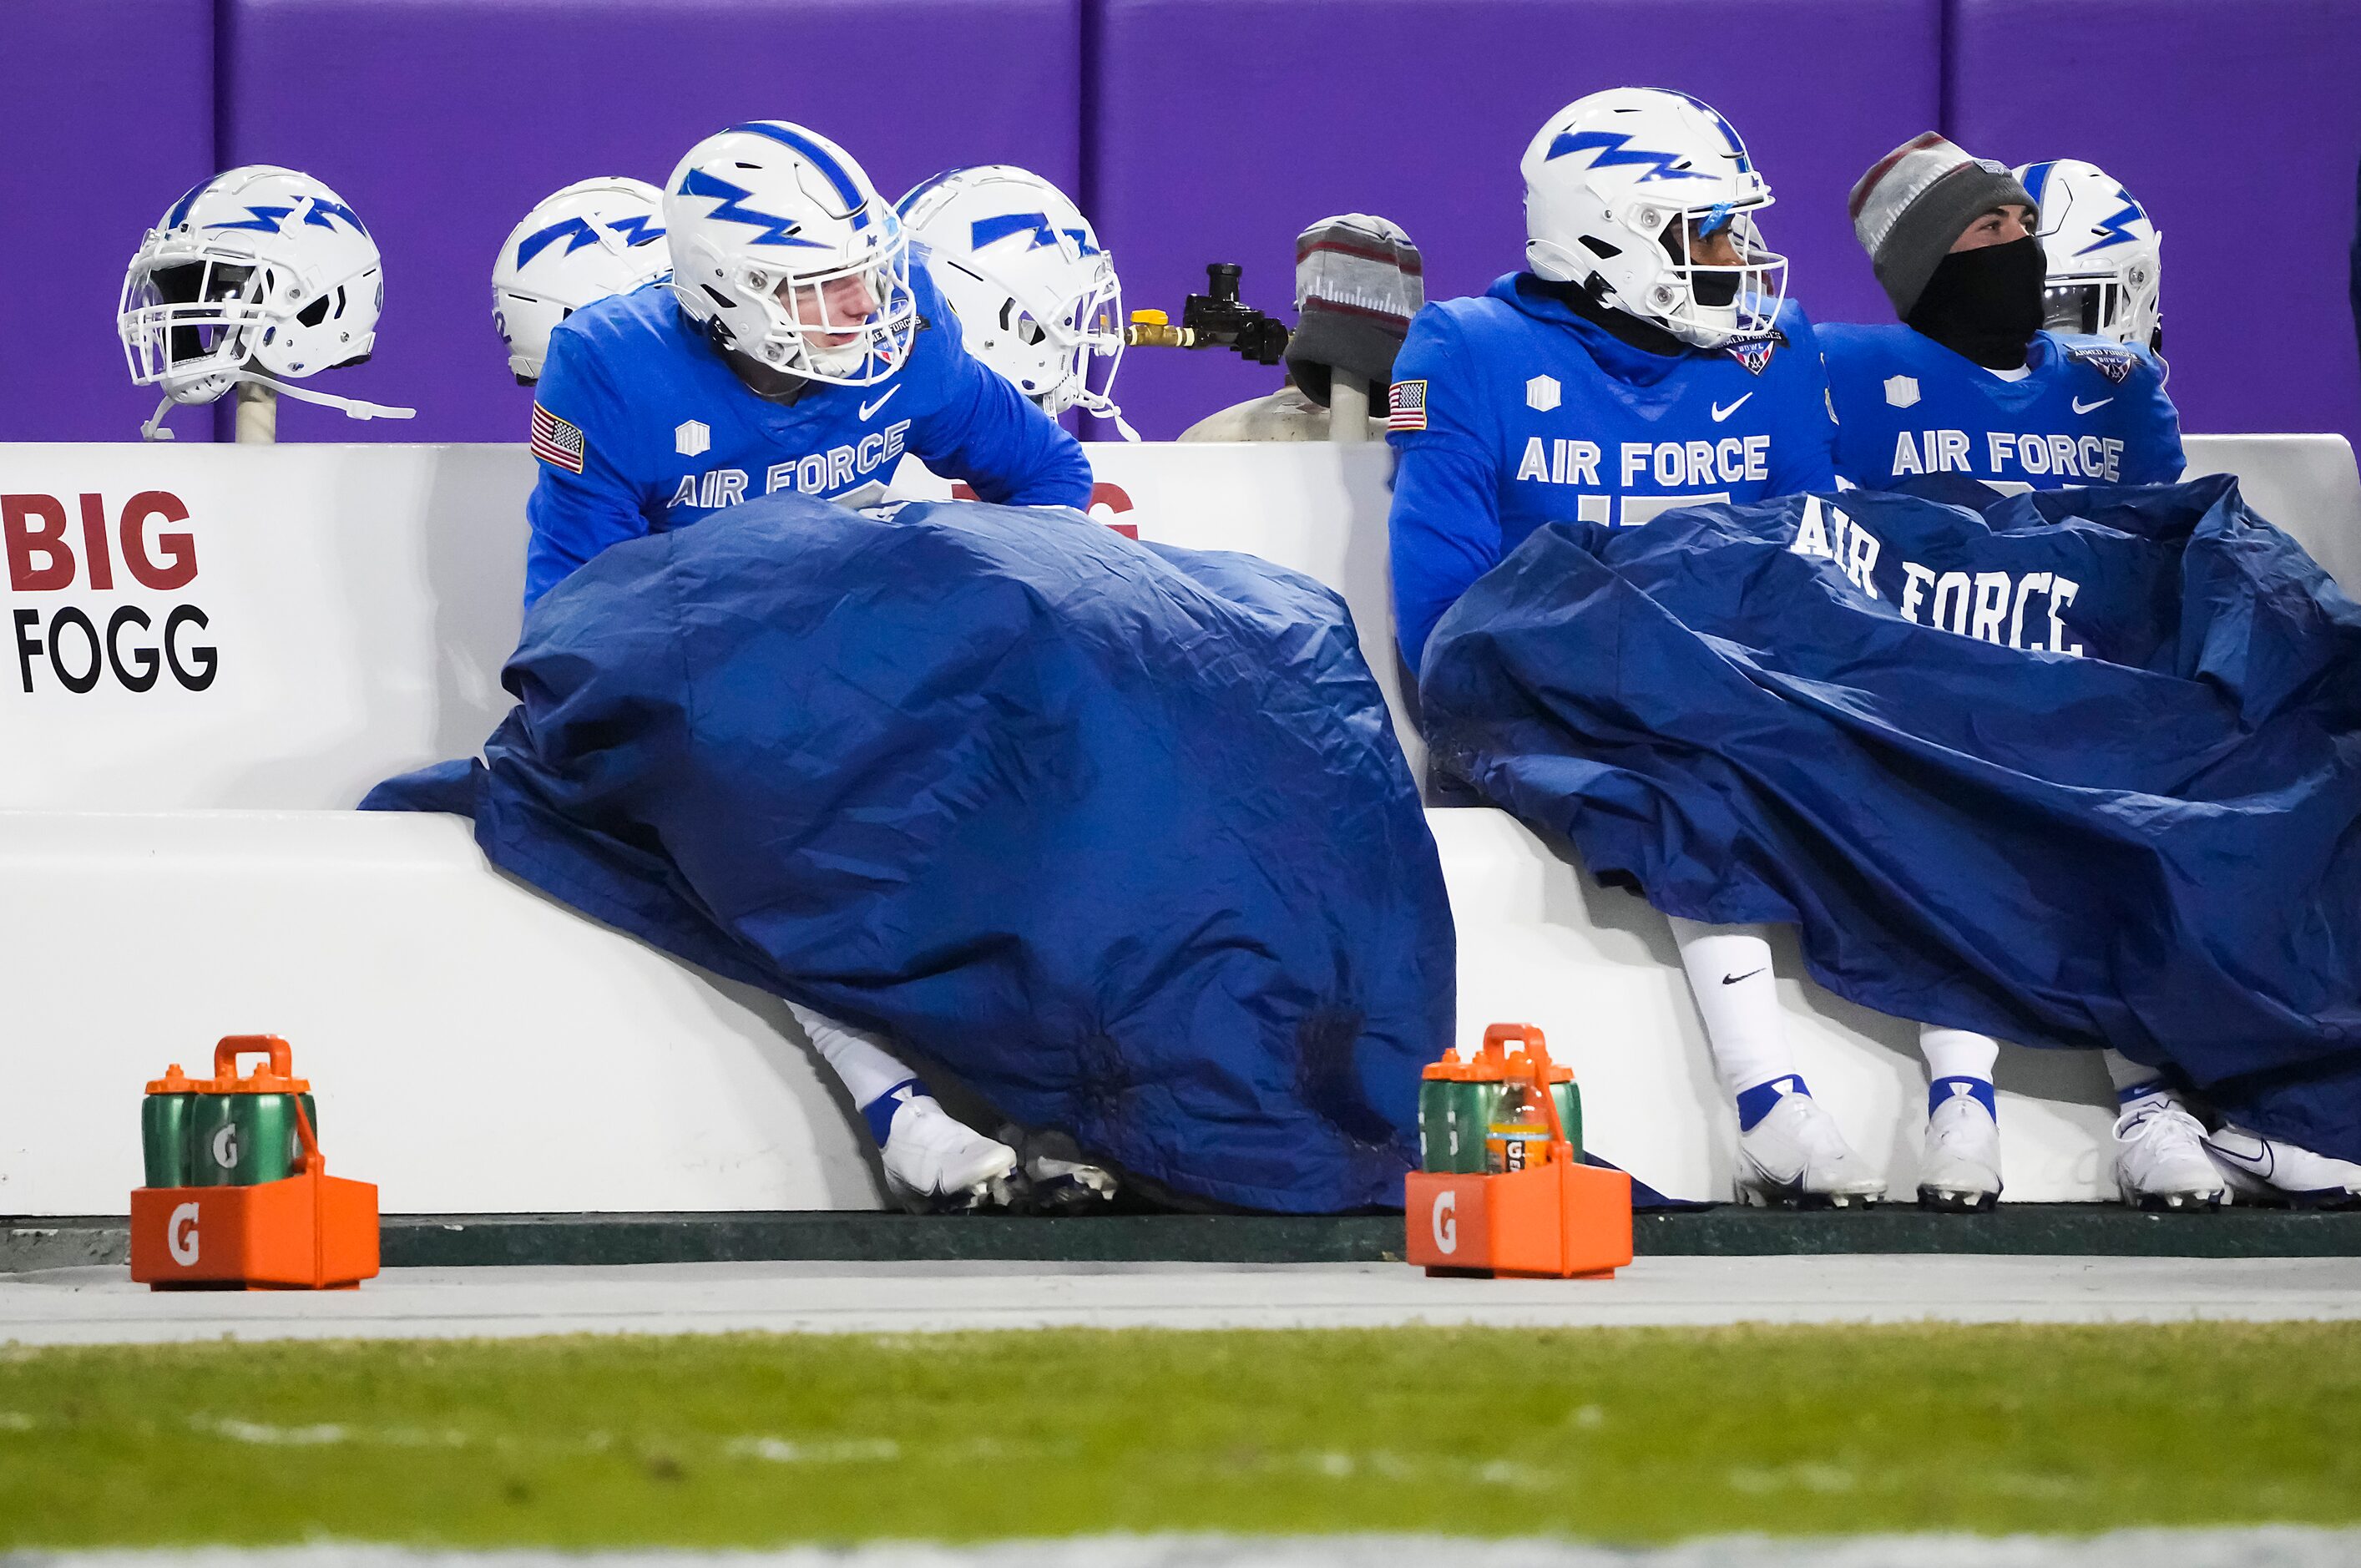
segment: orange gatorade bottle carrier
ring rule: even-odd
[[[1488,1029],[1481,1052],[1473,1062],[1446,1061],[1426,1070],[1428,1080],[1499,1082],[1478,1142],[1471,1128],[1446,1145],[1440,1128],[1427,1133],[1427,1168],[1409,1174],[1405,1197],[1407,1260],[1433,1274],[1606,1277],[1632,1260],[1631,1180],[1624,1173],[1582,1164],[1552,1085],[1570,1082],[1569,1070],[1551,1063],[1541,1031],[1531,1025],[1496,1024]]]
[[[317,1113],[308,1081],[293,1077],[290,1045],[276,1036],[233,1036],[218,1041],[212,1080],[190,1079],[176,1063],[148,1086],[141,1117],[147,1184],[131,1193],[130,1266],[132,1278],[156,1288],[348,1288],[379,1272],[379,1231],[376,1186],[326,1175],[317,1136]],[[236,1070],[239,1056],[259,1054],[267,1063],[241,1077]]]

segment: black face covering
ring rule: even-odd
[[[2012,370],[2025,366],[2027,345],[2044,323],[2045,260],[2037,239],[2028,236],[2015,241],[1946,255],[1936,268],[1907,320],[1908,325],[1982,367]]]

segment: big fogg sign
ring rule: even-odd
[[[93,491],[69,497],[38,493],[0,493],[0,533],[5,539],[16,671],[23,694],[49,690],[87,695],[105,683],[135,694],[176,687],[198,693],[213,685],[218,668],[218,652],[206,634],[210,619],[192,598],[200,565],[188,508],[170,490],[144,490],[119,499]],[[95,604],[27,604],[27,597],[78,589]]]

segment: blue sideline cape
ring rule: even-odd
[[[1552,524],[1476,585],[1442,621],[1422,671],[1422,714],[1439,763],[1531,823],[1571,838],[1594,874],[1636,885],[1661,910],[1708,922],[1795,922],[1814,976],[1838,994],[1888,1014],[2048,1046],[2115,1047],[2137,1061],[2177,1068],[2237,1121],[2328,1154],[2361,1159],[2361,613],[2293,542],[2249,510],[2226,476],[2178,486],[2071,489],[1965,506],[1862,492],[1674,512],[1635,530]]]
[[[1087,1151],[1179,1191],[1253,1209],[1317,1212],[1399,1204],[1415,1156],[1418,1075],[1454,1033],[1455,947],[1438,859],[1415,790],[1340,598],[1313,582],[1248,557],[1139,545],[1075,513],[955,503],[909,505],[881,518],[783,495],[738,506],[697,526],[610,547],[536,604],[503,679],[520,704],[486,745],[485,763],[448,765],[379,786],[365,807],[462,810],[490,861],[587,914],[697,964],[910,1043],[1028,1127],[1068,1130]]]

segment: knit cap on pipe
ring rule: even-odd
[[[1424,303],[1422,257],[1404,231],[1392,222],[1372,214],[1349,214],[1321,220],[1300,234],[1297,243],[1296,303],[1301,315],[1285,354],[1291,380],[1317,404],[1328,405],[1334,367],[1356,374],[1368,381],[1373,405],[1382,409],[1396,353],[1404,339],[1411,320]]]
[[[1901,320],[1909,317],[1934,270],[1962,233],[1982,214],[2012,203],[2034,209],[2035,203],[2006,167],[1993,160],[1975,158],[1939,135],[1929,131],[1913,138],[1875,163],[1851,190],[1849,209],[1857,237],[1872,260],[1873,270]]]

